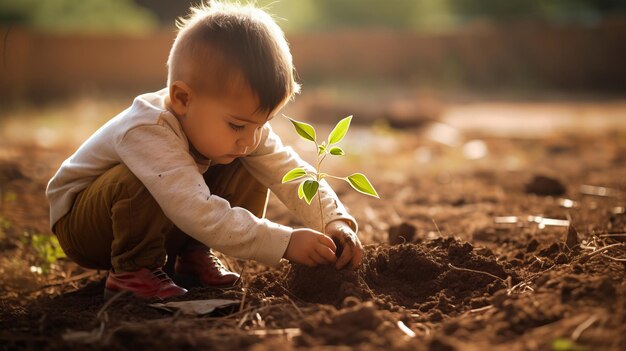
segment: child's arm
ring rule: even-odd
[[[305,161],[289,146],[284,146],[278,135],[274,133],[270,125],[266,124],[263,128],[260,143],[256,150],[246,157],[242,158],[242,163],[260,182],[266,186],[295,214],[302,220],[307,227],[322,231],[317,197],[310,206],[298,198],[297,194],[298,182],[282,183],[282,176],[291,169],[301,167],[312,171],[316,170],[310,164]],[[342,219],[349,223],[352,229],[357,233],[358,229],[357,222],[347,211],[325,179],[320,182],[318,195],[321,195],[322,203],[322,210],[325,224],[338,219]]]
[[[245,259],[253,259],[269,265],[277,265],[287,249],[293,232],[292,228],[274,223],[266,219],[260,219],[247,210],[239,207],[231,207],[227,200],[211,194],[195,162],[189,153],[187,143],[178,137],[171,128],[165,125],[141,125],[131,129],[114,141],[116,151],[123,163],[137,176],[150,192],[169,219],[185,233],[214,249],[232,256]]]
[[[297,194],[298,182],[282,183],[282,176],[291,169],[298,167],[302,167],[308,170],[314,171],[313,167],[305,161],[290,147],[285,147],[277,134],[274,133],[270,125],[266,124],[263,129],[259,145],[253,153],[242,159],[242,162],[261,183],[269,187],[288,208],[303,221],[305,225],[318,231],[322,231],[318,204],[318,199],[314,199],[314,203],[310,205],[298,198]],[[341,268],[351,261],[353,266],[357,265],[361,258],[361,244],[356,235],[358,228],[357,222],[348,212],[326,180],[321,180],[318,196],[321,196],[325,228],[325,233],[338,239],[347,249],[337,262],[337,267]]]

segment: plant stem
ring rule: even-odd
[[[326,153],[320,158],[319,153],[318,155],[318,160],[316,170],[317,174],[316,175],[318,183],[318,192],[317,192],[319,208],[321,223],[321,231],[324,235],[325,233],[325,226],[322,207],[321,196],[321,181],[320,174],[321,164],[324,159],[326,155]],[[318,149],[317,142],[316,144],[316,150]]]
[[[325,234],[325,226],[322,209],[321,197],[321,193],[322,192],[318,191],[318,200],[320,212],[320,216],[321,220],[322,228],[321,232],[324,234]]]
[[[341,180],[342,180],[346,181],[346,177],[342,177],[334,176],[329,174],[328,173],[325,177]]]

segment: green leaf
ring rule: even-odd
[[[316,133],[314,127],[309,124],[302,122],[297,121],[291,118],[287,117],[290,120],[294,127],[296,131],[303,139],[311,141],[316,142]]]
[[[340,156],[345,154],[344,150],[342,148],[335,146],[329,150],[329,151],[331,155]]]
[[[558,338],[552,341],[552,350],[555,351],[585,351],[588,349],[587,348],[583,346],[578,344],[571,340],[566,338]]]
[[[379,198],[378,194],[374,188],[366,177],[366,176],[361,173],[355,173],[345,178],[354,189],[364,194]]]
[[[351,115],[339,121],[333,130],[330,134],[328,139],[328,143],[329,145],[337,143],[343,139],[347,132],[349,128],[351,120],[353,116]]]
[[[282,179],[282,183],[285,183],[302,177],[306,175],[306,171],[302,168],[294,168],[285,174]]]
[[[303,188],[305,181],[304,181],[300,183],[298,190],[298,195],[299,199],[303,199],[305,195],[304,194]]]
[[[323,144],[318,146],[318,155],[321,155],[325,153],[326,151],[326,145]]]
[[[311,204],[312,200],[315,196],[317,193],[319,187],[319,183],[317,181],[311,180],[306,180],[303,184],[303,190],[305,201],[306,199],[307,204]]]

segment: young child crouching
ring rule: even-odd
[[[337,268],[359,265],[361,258],[361,244],[357,236],[357,223],[324,180],[320,186],[325,227],[321,228],[318,209],[298,199],[296,182],[281,184],[282,175],[296,167],[314,168],[283,143],[267,122],[298,92],[291,55],[282,31],[267,13],[250,5],[231,5],[213,1],[209,5],[193,7],[189,16],[179,21],[179,31],[169,54],[167,88],[136,97],[131,106],[107,122],[84,142],[61,166],[49,183],[46,192],[50,205],[51,228],[68,257],[83,267],[110,270],[106,281],[105,298],[124,290],[145,298],[165,298],[184,294],[192,281],[210,287],[233,286],[240,276],[226,269],[210,249],[242,259],[252,259],[275,267],[282,258],[311,266],[334,263]],[[269,189],[309,228],[294,229],[264,219]],[[336,246],[331,238],[335,238],[345,247],[340,258],[335,257]],[[180,278],[174,282],[169,275]]]

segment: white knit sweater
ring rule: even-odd
[[[277,265],[284,254],[293,229],[266,219],[260,219],[244,208],[233,207],[223,198],[213,195],[201,176],[210,166],[197,163],[190,153],[189,143],[177,119],[164,105],[169,90],[165,88],[159,91],[137,96],[132,105],[110,120],[93,134],[64,162],[48,184],[46,192],[50,206],[50,228],[70,210],[78,193],[90,185],[97,177],[118,164],[124,163],[147,188],[169,219],[184,232],[215,250],[241,259],[253,259],[271,266]],[[300,158],[291,147],[285,147],[267,122],[263,128],[260,143],[256,150],[241,159],[242,163],[262,184],[266,186],[308,227],[322,231],[318,206],[311,206],[297,197],[298,182],[281,184],[282,176],[291,169],[298,167],[314,170],[312,166]],[[355,220],[347,211],[327,182],[322,180],[320,190],[325,223],[338,219],[348,220],[356,233],[358,228]]]

